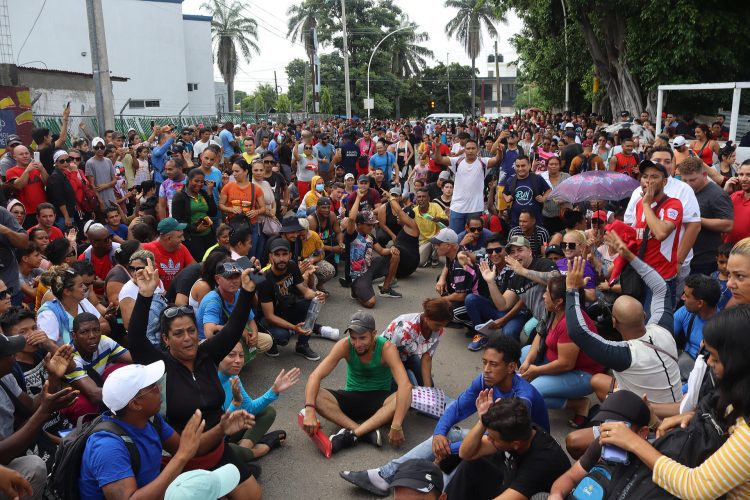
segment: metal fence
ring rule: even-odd
[[[274,122],[287,122],[291,120],[298,122],[310,119],[314,120],[329,119],[334,115],[295,113],[280,113],[268,114],[237,112],[235,113],[222,113],[218,115],[190,116],[155,116],[133,115],[116,115],[115,120],[115,130],[124,133],[131,128],[135,129],[142,138],[148,137],[152,130],[151,122],[157,125],[173,125],[177,127],[205,125],[219,124],[231,121],[236,124],[245,123],[256,123],[262,120],[270,120]],[[68,127],[68,147],[72,138],[83,137],[87,135],[92,137],[97,135],[98,123],[95,116],[70,116]],[[34,127],[46,127],[54,134],[59,134],[62,126],[62,115],[34,115]]]

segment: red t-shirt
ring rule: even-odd
[[[41,174],[38,170],[34,169],[30,173],[28,177],[28,183],[21,190],[17,190],[17,199],[22,202],[26,210],[27,214],[35,214],[37,206],[42,203],[47,202],[46,194]],[[13,180],[22,176],[26,168],[20,166],[16,166],[9,169],[6,174],[6,178],[9,184]]]
[[[65,169],[61,171],[65,174],[65,175],[71,184],[73,188],[77,205],[79,206],[83,200],[83,186],[81,178],[83,172],[78,170],[74,171]]]
[[[660,220],[674,222],[675,228],[669,236],[662,241],[658,241],[650,231],[643,260],[652,267],[666,280],[673,278],[677,274],[678,268],[677,252],[679,244],[683,213],[683,206],[681,200],[674,198],[668,198],[659,208],[656,214]],[[635,225],[638,249],[640,247],[646,226],[646,222],[643,212],[643,203],[640,199],[636,206]]]
[[[175,276],[194,260],[187,248],[183,244],[174,252],[167,252],[158,240],[143,244],[143,249],[148,250],[154,253],[156,265],[165,290],[168,290]]]
[[[548,332],[545,342],[546,349],[545,356],[548,361],[554,361],[558,359],[558,344],[573,343],[567,332],[566,317],[563,315],[562,319]],[[603,366],[596,362],[580,349],[575,365],[574,370],[584,371],[592,375],[603,372]],[[590,330],[595,333],[597,332],[595,324],[586,313],[582,311],[585,323]]]
[[[725,235],[725,242],[734,244],[744,238],[750,236],[750,199],[745,199],[743,190],[739,190],[731,194],[730,198],[732,202],[734,211],[734,221],[733,230]]]
[[[434,159],[430,157],[428,167],[428,171],[433,172],[441,172],[445,168],[435,164]],[[440,151],[441,155],[446,156],[450,156],[451,149],[446,145],[440,142]]]
[[[50,242],[60,238],[63,238],[64,236],[61,230],[55,226],[53,226],[48,230],[46,230]],[[31,233],[31,231],[41,226],[37,224],[28,230],[28,233]]]

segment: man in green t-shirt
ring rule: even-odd
[[[353,446],[360,440],[382,447],[382,440],[379,428],[390,421],[389,442],[397,447],[405,441],[402,424],[411,403],[411,385],[396,347],[383,337],[377,335],[374,316],[358,310],[351,318],[346,332],[348,336],[338,341],[329,354],[309,376],[305,391],[304,430],[312,436],[320,425],[317,414],[343,428],[330,437],[333,453]],[[320,389],[321,381],[333,371],[342,359],[347,362],[347,378],[344,390]],[[395,380],[397,391],[393,393],[392,387]]]

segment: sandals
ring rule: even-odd
[[[594,416],[599,412],[600,406],[597,404],[592,406],[589,410],[587,415],[576,415],[573,419],[568,421],[569,426],[575,429],[580,429],[584,428],[589,427]]]
[[[283,430],[277,430],[266,434],[255,444],[263,444],[269,446],[270,450],[271,451],[280,447],[283,441],[285,441],[287,437],[287,433]]]

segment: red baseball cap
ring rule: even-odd
[[[602,210],[597,210],[599,211],[595,211],[592,215],[592,220],[597,219],[604,223],[606,223],[608,219],[606,212]]]

